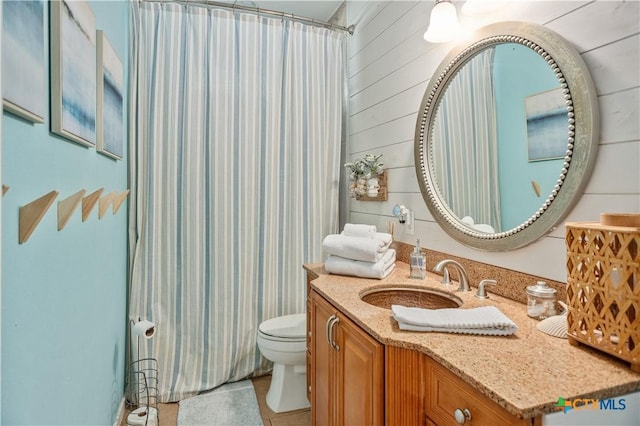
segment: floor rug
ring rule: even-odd
[[[194,426],[259,425],[263,425],[253,385],[250,379],[237,382],[225,384],[213,390],[179,402],[178,419],[177,426]]]

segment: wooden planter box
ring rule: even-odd
[[[569,343],[575,345],[584,344],[605,352],[630,363],[633,371],[640,371],[640,227],[609,226],[594,222],[566,223],[566,237],[568,278],[567,285],[568,327]]]
[[[386,201],[388,196],[387,193],[387,170],[385,169],[382,174],[378,176],[379,184],[380,186],[378,194],[376,197],[370,197],[366,194],[360,195],[361,194],[356,195],[356,200],[361,201]]]

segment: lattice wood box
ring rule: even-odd
[[[632,370],[640,373],[640,227],[607,226],[596,222],[566,223],[567,268],[568,272],[567,293],[569,343],[575,345],[584,344],[605,352],[630,363]]]

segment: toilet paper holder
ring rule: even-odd
[[[156,325],[151,321],[138,318],[138,320],[130,319],[130,335],[131,339],[130,348],[130,362],[126,377],[126,396],[127,408],[135,408],[127,418],[127,423],[131,425],[144,424],[148,426],[153,426],[157,424],[157,406],[159,393],[158,388],[158,368],[157,359],[150,357],[140,358],[140,340],[149,340],[155,335]],[[128,422],[130,417],[133,422]]]
[[[134,324],[132,319],[132,336],[139,337],[143,337],[146,339],[150,339],[155,333],[155,325],[153,322],[146,320],[140,320]]]

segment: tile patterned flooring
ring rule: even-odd
[[[311,420],[310,409],[299,410],[283,413],[275,413],[266,405],[266,396],[271,380],[271,376],[267,375],[252,379],[256,394],[262,419],[265,426],[288,426],[292,425],[301,426],[306,426],[311,424]],[[176,426],[177,422],[179,403],[158,404],[159,426]],[[127,426],[126,421],[126,414],[120,426]],[[208,426],[217,426],[215,425],[205,425]]]

